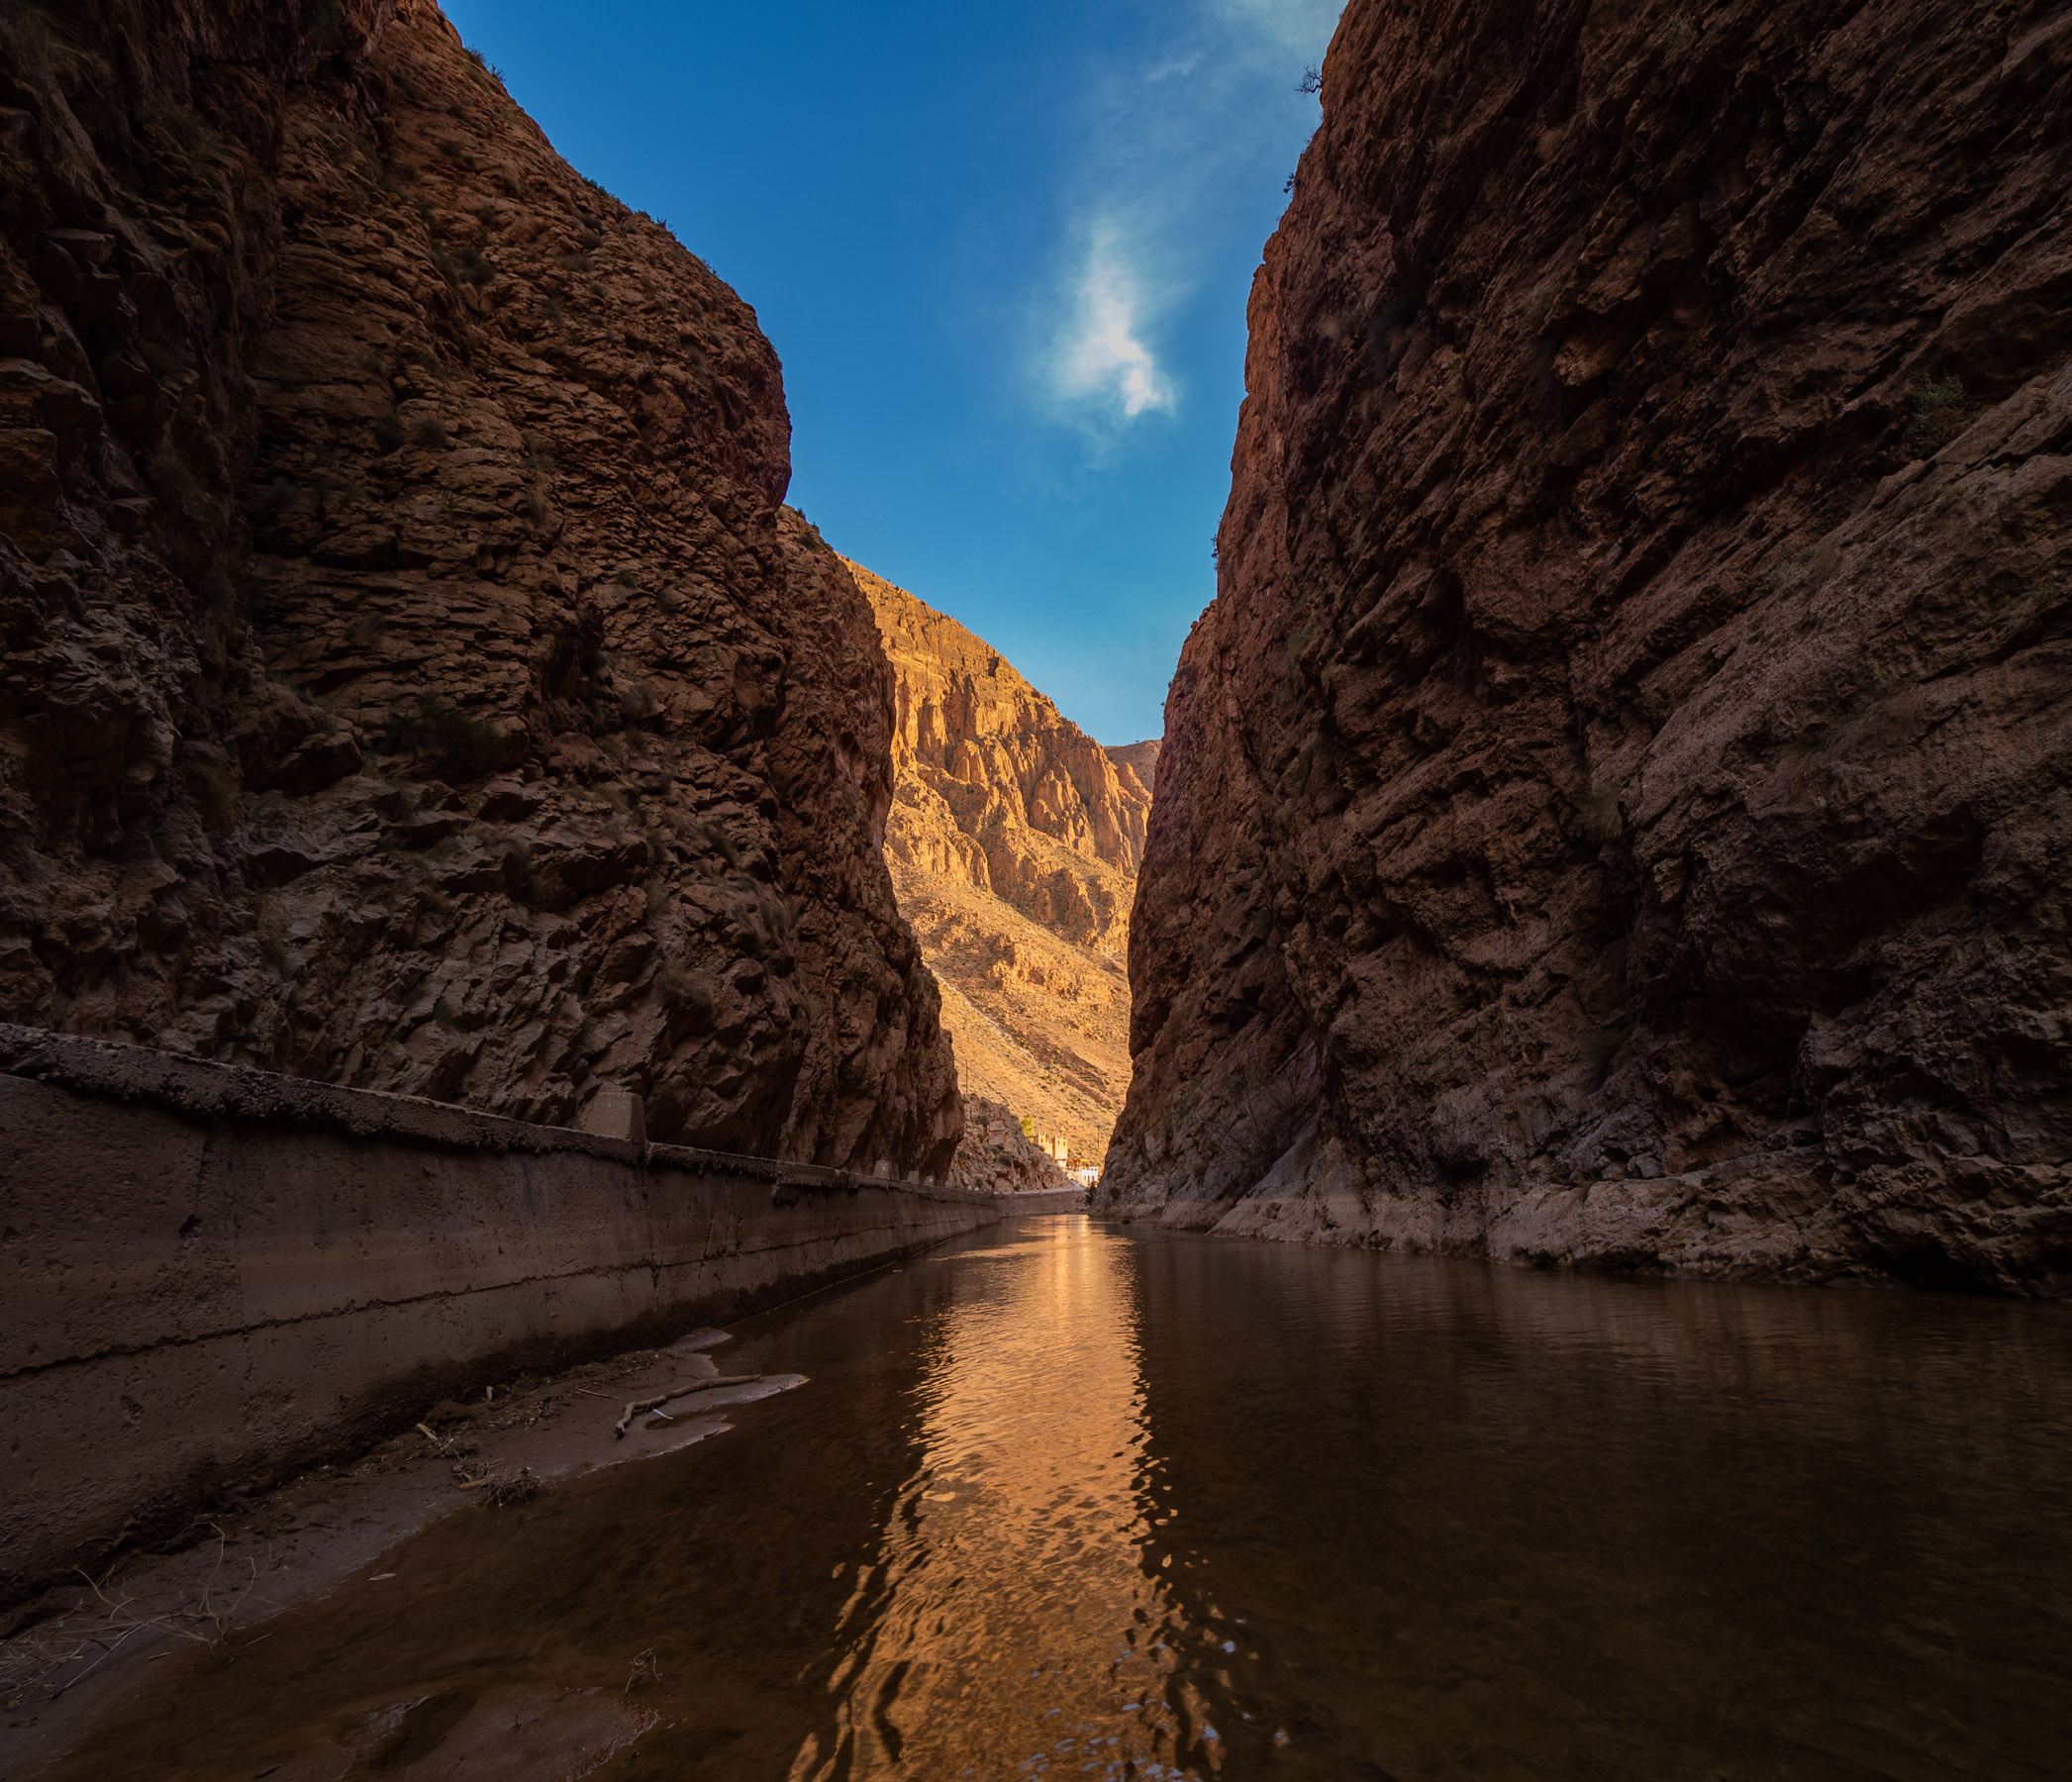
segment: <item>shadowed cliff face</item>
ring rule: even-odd
[[[1123,958],[1149,802],[1148,784],[1072,725],[982,639],[858,564],[847,568],[869,600],[896,682],[895,790],[885,848],[900,904],[943,992],[943,1024],[953,1036],[964,1092],[1035,1120],[1039,1137],[1063,1138],[1088,1163],[1102,1158],[1128,1084],[1130,1001]],[[1014,1126],[967,1099],[967,1114],[990,1130]]]
[[[866,606],[837,557],[780,505],[790,468],[779,366],[747,308],[666,233],[569,170],[427,0],[167,9],[95,0],[9,9],[0,37],[0,1014],[559,1123],[606,1081],[644,1093],[652,1137],[841,1163],[946,1167],[960,1116],[934,987],[895,907],[878,849],[890,798],[891,685]]]
[[[2072,16],[2053,3],[1726,4],[1699,9],[1523,0],[1352,0],[1325,66],[1324,119],[1258,278],[1218,598],[1188,641],[1174,686],[1132,947],[1135,1078],[1104,1185],[1109,1202],[1190,1225],[1542,1260],[1822,1277],[1850,1272],[2061,1294],[2072,1286],[2071,1151],[2072,589]]]

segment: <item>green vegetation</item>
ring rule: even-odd
[[[586,175],[581,175],[582,183],[593,195],[602,200],[615,212],[623,215],[627,213],[628,207],[598,181]]]
[[[1909,449],[1918,457],[1930,456],[1960,433],[1970,417],[1962,381],[1954,375],[1938,379],[1924,380],[1916,386],[1910,402],[1910,419],[1906,437]]]
[[[413,709],[392,710],[379,738],[384,751],[434,757],[471,778],[491,771],[503,756],[504,740],[493,727],[430,694]]]

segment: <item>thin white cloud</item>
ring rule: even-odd
[[[1104,218],[1091,227],[1076,290],[1073,314],[1056,350],[1055,374],[1058,393],[1070,401],[1093,403],[1128,420],[1174,409],[1174,389],[1143,341],[1146,311],[1144,279],[1130,261],[1118,223]]]
[[[1314,120],[1314,103],[1294,93],[1304,67],[1322,58],[1343,0],[1170,0],[1172,28],[1157,56],[1144,64],[1095,69],[1087,94],[1081,155],[1068,172],[1057,272],[1035,365],[1047,406],[1106,446],[1138,424],[1181,411],[1185,390],[1168,361],[1166,328],[1199,287],[1202,266],[1222,245],[1220,209],[1233,181],[1274,179]]]
[[[1343,0],[1216,0],[1217,10],[1225,16],[1251,23],[1290,47],[1307,49],[1319,54],[1328,42],[1342,9]]]

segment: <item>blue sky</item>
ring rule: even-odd
[[[1296,86],[1328,43],[1339,0],[448,0],[447,13],[574,166],[661,220],[748,300],[783,360],[793,428],[793,500],[837,547],[969,625],[1103,742],[1158,735],[1166,684],[1188,626],[1215,592],[1210,546],[1225,498],[1242,368],[1245,294],[1318,109]]]

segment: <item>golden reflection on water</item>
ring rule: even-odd
[[[834,1739],[808,1736],[792,1768],[793,1782],[889,1774],[940,1778],[1089,1774],[1098,1777],[1206,1775],[1218,1767],[1220,1739],[1185,1687],[1168,1702],[1174,1645],[1188,1633],[1158,1575],[1145,1572],[1147,1440],[1130,1244],[1078,1217],[1034,1221],[1009,1244],[918,1265],[955,1269],[956,1294],[924,1364],[921,1462],[903,1487],[880,1550],[857,1575],[837,1638],[847,1650],[828,1686],[839,1697]]]

